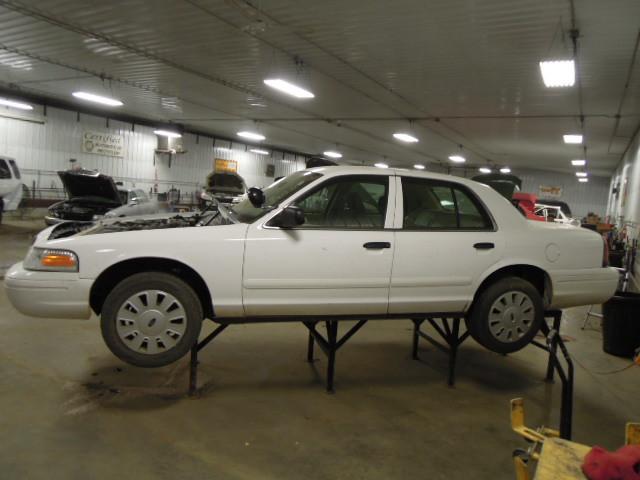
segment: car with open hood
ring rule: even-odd
[[[216,172],[214,171],[207,176],[206,181],[206,191],[214,197],[219,203],[230,204],[239,202],[242,196],[246,193],[247,189],[244,179],[238,174],[234,172]]]
[[[127,188],[118,187],[112,177],[95,171],[81,169],[77,170],[59,171],[58,173],[68,197],[67,199],[53,204],[49,208],[44,220],[48,226],[67,221],[84,222],[91,222],[99,219],[106,215],[117,217],[148,214],[157,212],[159,208],[157,202],[151,202],[147,194],[139,188]]]
[[[181,215],[106,220],[93,225],[66,223],[40,231],[25,259],[8,269],[4,284],[10,301],[22,314],[51,318],[89,319],[93,313],[99,316],[103,338],[112,352],[128,363],[149,368],[166,365],[186,355],[198,338],[204,317],[222,324],[279,321],[317,321],[321,319],[417,319],[435,315],[464,317],[471,336],[486,348],[499,353],[515,352],[528,344],[538,332],[547,310],[605,302],[616,292],[618,272],[606,266],[604,238],[595,232],[565,224],[527,221],[502,195],[485,185],[463,178],[426,172],[366,167],[330,166],[298,171],[263,189],[251,188],[241,202],[227,207],[219,203],[207,211]]]

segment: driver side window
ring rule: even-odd
[[[355,229],[382,229],[385,221],[388,191],[388,176],[349,176],[327,181],[294,204],[304,210],[305,218],[304,228]]]

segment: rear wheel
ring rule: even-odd
[[[488,349],[498,353],[509,353],[517,351],[529,344],[539,330],[544,318],[544,305],[540,293],[530,282],[518,277],[507,277],[497,281],[482,292],[476,301],[470,314],[468,324],[471,335],[476,341]]]
[[[197,340],[199,335],[203,318],[203,309],[198,297],[191,287],[179,278],[169,274],[158,272],[148,272],[133,275],[122,281],[110,292],[105,301],[101,316],[101,328],[103,337],[108,347],[117,357],[130,364],[143,367],[158,367],[170,364],[185,355]]]

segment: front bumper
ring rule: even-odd
[[[77,273],[43,272],[25,270],[21,262],[12,266],[6,274],[4,283],[8,298],[13,306],[23,314],[36,317],[87,319],[92,315],[89,303],[89,297],[92,280],[79,278]]]
[[[606,267],[589,269],[550,272],[550,275],[552,283],[553,293],[551,308],[564,308],[576,306],[598,304],[604,303],[613,296],[618,286],[620,275],[616,268]]]

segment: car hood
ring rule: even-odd
[[[103,198],[119,205],[122,203],[115,183],[111,177],[95,171],[83,170],[78,171],[59,171],[58,174],[70,199],[79,198]]]

